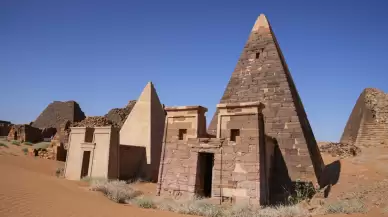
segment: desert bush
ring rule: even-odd
[[[325,208],[325,213],[328,214],[333,214],[342,213],[346,214],[359,213],[365,213],[367,212],[367,208],[363,202],[357,199],[353,199],[351,200],[344,200],[338,201],[334,203],[328,204]]]
[[[55,174],[57,177],[64,177],[64,168],[60,167],[61,168],[57,168]]]
[[[280,206],[268,207],[264,208],[256,207],[258,208],[251,207],[247,205],[243,206],[239,205],[237,207],[235,206],[230,209],[225,212],[227,212],[225,216],[230,217],[306,217],[311,216],[309,212],[305,209],[298,205]]]
[[[24,142],[23,144],[28,146],[32,146],[34,144],[30,142]]]
[[[86,177],[82,177],[81,180],[81,181],[86,182],[90,184],[92,184],[94,182],[108,182],[108,179],[103,177],[94,177],[84,176]]]
[[[297,204],[305,200],[309,200],[312,196],[318,192],[318,189],[315,188],[312,184],[312,183],[301,182],[300,180],[297,180],[295,186],[295,190],[288,198],[288,202],[292,205],[293,205]]]
[[[223,216],[223,209],[219,206],[208,203],[200,199],[195,199],[187,201],[186,203],[182,203],[180,207],[179,205],[178,213],[185,214],[202,216],[211,217],[219,217]]]
[[[16,140],[13,140],[11,143],[11,144],[19,146],[20,144],[20,142]]]
[[[128,185],[127,185],[125,181],[113,180],[109,181],[105,180],[98,180],[92,179],[90,189],[94,191],[99,191],[101,192],[111,200],[116,202],[119,203],[126,203],[130,200],[141,194],[142,193],[133,189]]]
[[[28,148],[23,148],[22,151],[26,156],[28,153]]]
[[[141,197],[139,198],[135,198],[131,200],[131,203],[137,205],[139,207],[147,209],[153,209],[157,208],[156,204],[152,199],[152,198],[145,197]]]
[[[0,143],[0,147],[10,148],[7,146],[9,145],[3,144],[5,143]]]

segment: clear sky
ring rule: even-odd
[[[0,0],[0,77],[1,85],[0,120],[8,120],[17,123],[27,123],[34,120],[51,101],[76,100],[87,116],[104,115],[112,108],[125,106],[129,100],[137,98],[148,81],[153,82],[162,102],[168,106],[179,105],[203,105],[209,109],[207,116],[209,122],[221,97],[252,27],[258,15],[264,13],[272,25],[293,77],[317,139],[334,141],[339,139],[351,111],[360,93],[367,87],[376,87],[388,93],[388,12],[388,1],[359,0],[293,1],[230,1],[226,0],[214,1],[171,1],[165,0],[145,1],[116,0],[102,1],[69,0],[65,1],[41,0],[33,1]]]

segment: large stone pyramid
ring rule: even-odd
[[[290,73],[272,29],[265,15],[261,14],[256,21],[252,29],[248,39],[220,102],[221,103],[236,103],[260,101],[266,105],[263,111],[265,126],[265,134],[275,139],[281,152],[278,156],[278,162],[283,161],[285,165],[289,178],[293,180],[316,180],[319,176],[324,166],[317,144],[302,103]],[[217,126],[217,110],[208,129],[209,134],[214,134]],[[282,163],[275,163],[275,167],[279,166]],[[284,169],[276,168],[275,170],[286,170]],[[279,174],[278,171],[273,174]]]
[[[77,102],[73,101],[68,101],[64,102],[58,101],[54,101],[48,105],[32,124],[33,127],[40,128],[59,128],[61,124],[67,121],[73,122],[77,122],[81,121],[86,118],[84,113]]]
[[[345,143],[352,144],[358,146],[371,146],[388,145],[388,94],[386,94],[382,91],[374,88],[366,88],[360,95],[351,113],[347,123],[340,141],[341,143]]]

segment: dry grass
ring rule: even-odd
[[[338,201],[334,203],[329,204],[325,206],[325,213],[328,214],[337,214],[341,213],[345,214],[362,213],[366,213],[368,210],[366,206],[361,200],[357,199],[352,199],[350,200],[344,200]]]
[[[133,198],[130,202],[130,203],[142,208],[149,209],[153,209],[157,208],[156,204],[152,198],[144,197],[139,197],[137,198]]]
[[[57,168],[55,173],[58,178],[60,178],[64,177],[64,168],[62,167],[58,168]]]
[[[128,203],[142,208],[151,209],[156,209],[169,211],[182,214],[210,217],[304,217],[311,216],[307,210],[298,205],[281,206],[262,208],[254,208],[247,205],[228,206],[228,207],[213,204],[205,199],[195,198],[177,201],[170,198],[154,197],[146,197],[140,192],[133,189],[129,183],[128,185],[125,181],[98,179],[86,177],[82,180],[87,181],[91,184],[90,189],[94,191],[99,191],[101,192],[110,199],[118,203]]]
[[[142,193],[133,189],[128,185],[127,185],[125,181],[113,180],[114,181],[100,180],[92,179],[90,189],[94,191],[97,191],[101,192],[111,200],[118,203],[128,203],[128,201],[140,195]]]

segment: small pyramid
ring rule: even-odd
[[[304,108],[285,60],[278,43],[266,16],[261,14],[257,19],[252,29],[232,75],[221,99],[219,103],[238,103],[259,101],[265,104],[265,108],[263,111],[265,126],[265,134],[275,139],[282,154],[278,154],[283,158],[278,162],[284,162],[287,170],[287,175],[293,180],[299,179],[304,180],[314,180],[318,179],[323,169],[324,164],[321,156]],[[217,110],[208,128],[208,134],[215,134],[217,127],[218,112]],[[274,170],[282,170],[282,168],[274,168]],[[283,183],[274,183],[279,186]],[[279,177],[273,179],[282,180]]]
[[[125,146],[140,147],[144,147],[146,152],[146,163],[152,168],[151,170],[158,170],[160,161],[165,120],[165,112],[157,94],[153,84],[150,81],[143,90],[132,110],[125,121],[120,131],[120,145]],[[155,171],[157,177],[157,171],[156,172]]]
[[[376,88],[366,88],[360,95],[350,115],[341,138],[339,142],[350,144],[357,146],[379,146],[383,145],[388,146],[388,94]]]

